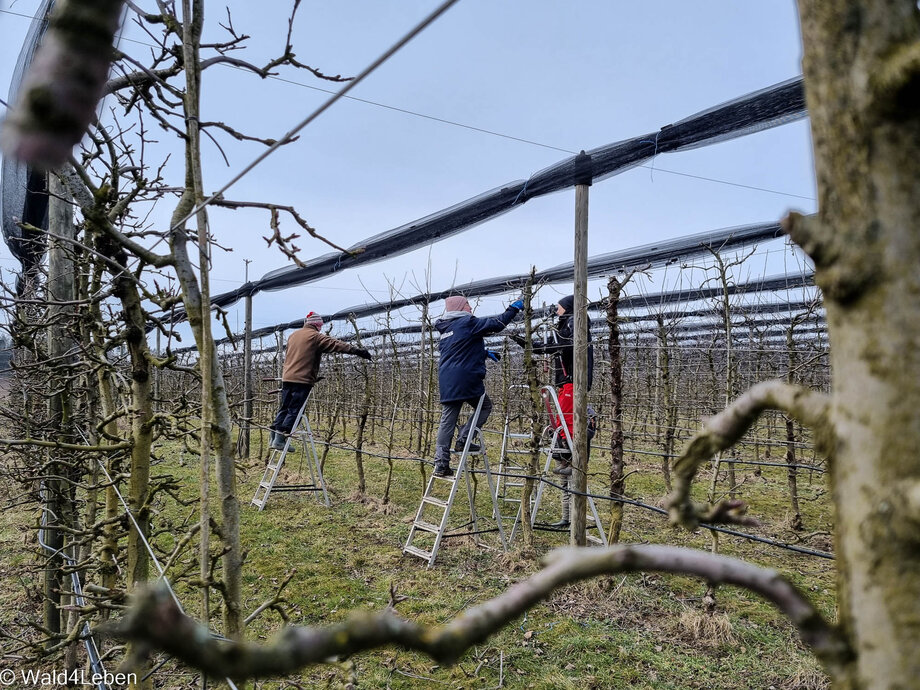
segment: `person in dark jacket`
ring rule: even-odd
[[[291,433],[298,414],[318,379],[321,355],[328,352],[338,352],[355,355],[368,360],[372,357],[367,350],[333,338],[319,331],[324,323],[321,316],[312,311],[305,317],[304,326],[293,333],[288,339],[282,375],[281,404],[275,420],[271,427],[270,449],[283,450],[285,446],[285,436]]]
[[[573,406],[574,342],[574,296],[569,295],[560,299],[556,311],[558,319],[556,326],[545,341],[534,341],[532,345],[534,354],[548,354],[552,356],[554,380],[565,426],[571,435],[573,428]],[[587,336],[588,344],[588,391],[593,385],[593,348],[589,327]],[[511,335],[512,340],[523,346],[526,342],[522,336]]]
[[[450,448],[458,418],[464,403],[475,408],[485,392],[484,379],[486,371],[485,361],[488,356],[484,343],[484,337],[502,331],[523,307],[523,302],[519,300],[512,303],[503,314],[496,317],[479,318],[474,316],[467,300],[460,295],[446,298],[444,315],[434,325],[440,334],[439,347],[440,356],[438,374],[442,413],[437,436],[434,475],[452,477],[453,471],[450,467]],[[458,434],[456,449],[461,450],[466,442],[473,420],[471,415]],[[491,399],[485,396],[477,424],[481,429],[492,410]]]
[[[574,296],[570,295],[559,299],[556,312],[558,320],[554,329],[546,340],[533,342],[533,353],[538,354],[548,354],[552,356],[554,379],[562,418],[549,420],[555,428],[564,425],[570,439],[574,440]],[[563,432],[557,438],[557,447],[561,449],[553,452],[558,463],[553,472],[565,477],[564,484],[568,487],[572,473],[571,460],[571,450]],[[570,512],[569,493],[564,491],[562,495],[562,519],[551,526],[562,528],[570,525]],[[593,384],[593,348],[589,326],[587,335],[588,345],[588,391]],[[596,430],[596,414],[589,405],[589,415],[587,448],[590,455],[590,442]],[[513,340],[522,346],[526,343],[523,337],[512,335]]]

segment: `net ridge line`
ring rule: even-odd
[[[733,321],[734,332],[733,338],[748,340],[767,336],[771,331],[750,333],[750,329],[759,326],[772,326],[776,329],[793,325],[794,312],[802,312],[814,306],[813,301],[797,301],[797,302],[742,306],[731,316],[745,320]],[[675,323],[668,324],[668,337],[683,338],[687,331],[710,329],[715,332],[722,331],[724,336],[724,325],[721,320],[722,316],[711,308],[693,311],[661,312],[662,318],[671,320],[692,317],[708,317],[716,321],[698,322],[693,324]],[[344,335],[340,339],[347,341],[363,338],[373,338],[387,335],[418,334],[427,329],[421,323],[392,328],[360,331],[357,337],[353,333]],[[809,332],[823,332],[826,328],[825,315],[816,309],[812,321],[795,324],[794,334],[799,335]],[[658,320],[658,313],[636,315],[624,315],[617,318],[620,324],[626,326]],[[624,328],[620,333],[624,339],[639,336],[657,339],[656,328]],[[606,318],[592,318],[590,322],[593,333],[600,334],[608,322]],[[299,328],[300,320],[266,328],[276,329],[265,333],[253,334],[260,338],[278,330],[282,325],[286,328]],[[277,352],[277,345],[250,350],[253,355]],[[781,314],[777,319],[748,319],[750,315],[764,313]],[[221,352],[219,356],[224,359],[241,355],[240,351]],[[487,337],[487,341],[491,346],[502,341],[503,335]],[[176,355],[197,351],[194,346],[172,351]],[[235,344],[236,340],[223,339],[217,342],[221,345]],[[418,341],[402,341],[401,345],[414,346]],[[621,347],[633,347],[631,342],[623,342]],[[603,304],[595,308],[602,311]],[[776,351],[784,355],[787,351]]]
[[[236,289],[212,296],[212,305],[224,308],[247,296],[251,296],[263,291],[279,290],[315,281],[339,271],[397,256],[457,234],[508,211],[530,199],[574,186],[583,171],[575,164],[576,156],[572,156],[531,175],[527,180],[513,181],[442,210],[363,240],[343,252],[331,252],[304,262],[303,266],[277,269]],[[661,128],[657,133],[642,135],[589,150],[592,180],[596,182],[626,171],[662,153],[689,150],[782,125],[806,117],[802,77],[797,77],[761,90],[751,93]],[[184,312],[176,312],[175,319],[186,319]]]

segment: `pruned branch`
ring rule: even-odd
[[[817,436],[820,444],[823,436],[829,432],[828,416],[830,400],[826,395],[802,387],[775,380],[756,384],[724,410],[711,418],[689,443],[681,456],[674,463],[675,482],[673,491],[666,502],[671,521],[694,530],[700,522],[745,524],[750,520],[744,517],[744,503],[733,500],[714,505],[693,503],[690,499],[690,488],[698,469],[717,453],[732,447],[756,421],[765,410],[772,409],[779,410],[818,432]]]
[[[653,545],[640,545],[593,549],[562,548],[547,555],[545,568],[497,597],[464,612],[444,626],[433,627],[421,625],[398,616],[389,606],[380,612],[354,612],[345,622],[327,627],[286,627],[270,644],[215,640],[200,624],[182,613],[164,588],[151,589],[139,595],[128,614],[107,630],[110,634],[156,648],[210,674],[240,679],[285,675],[333,656],[346,655],[390,645],[425,653],[441,664],[455,664],[471,646],[481,642],[562,586],[596,576],[627,572],[652,571],[698,576],[716,584],[736,585],[752,590],[772,603],[790,619],[832,678],[839,677],[853,655],[842,633],[827,621],[795,587],[774,570],[748,564],[740,560],[684,548]]]
[[[286,600],[283,596],[283,591],[290,582],[296,573],[296,569],[292,569],[287,574],[278,587],[273,597],[260,605],[250,614],[246,618],[244,622],[247,625],[257,618],[261,613],[268,609],[277,608]]]
[[[270,138],[262,138],[244,134],[222,122],[214,121],[200,122],[200,128],[217,127],[234,138],[239,141],[250,141],[260,143],[266,146],[271,146],[275,144],[277,140]],[[291,143],[300,138],[298,137],[293,137],[284,143]]]
[[[244,208],[260,208],[268,210],[271,214],[271,226],[273,233],[272,238],[264,237],[270,247],[274,242],[284,254],[295,261],[298,265],[302,265],[296,255],[300,248],[290,244],[292,240],[297,239],[298,235],[294,234],[287,237],[282,237],[277,211],[283,211],[289,214],[297,224],[312,237],[321,241],[333,248],[344,253],[355,255],[364,250],[349,250],[341,247],[320,234],[302,218],[293,206],[251,201],[235,201],[219,198],[211,204],[231,209]]]

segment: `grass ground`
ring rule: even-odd
[[[564,588],[466,655],[456,666],[445,668],[418,654],[392,649],[362,654],[344,664],[319,665],[288,681],[259,681],[255,688],[359,686],[369,688],[763,688],[824,688],[827,681],[789,624],[773,608],[754,595],[731,587],[718,590],[718,612],[711,616],[700,612],[705,583],[684,577],[650,574],[603,578]],[[381,609],[389,603],[391,586],[407,598],[396,608],[401,615],[429,624],[444,623],[464,609],[493,597],[539,568],[537,556],[565,543],[565,534],[538,532],[533,553],[521,553],[519,541],[510,553],[479,548],[467,537],[446,540],[434,567],[401,553],[422,489],[417,461],[396,461],[390,503],[381,503],[387,463],[366,457],[367,492],[357,497],[354,452],[333,450],[324,469],[333,507],[325,508],[309,494],[273,494],[262,513],[247,504],[261,475],[262,463],[254,458],[241,474],[242,540],[247,553],[244,569],[244,610],[250,611],[269,598],[291,570],[297,570],[284,592],[291,624],[322,625],[342,620],[351,609]],[[834,616],[833,562],[723,535],[719,550],[781,571],[810,595],[826,616]],[[15,613],[35,606],[35,584],[40,580],[24,525],[34,522],[33,514],[18,510],[0,513],[0,547],[4,553],[1,575],[8,584],[19,578],[24,586],[8,586],[2,600],[4,627]],[[766,467],[759,477],[748,471],[742,492],[764,524],[758,534],[789,542],[785,470]],[[690,534],[670,528],[661,515],[627,506],[622,541],[636,543],[669,543],[709,549],[707,533]],[[812,548],[825,548],[830,519],[820,476],[812,483],[802,480],[803,517]],[[658,463],[629,458],[628,495],[654,504],[664,493]],[[165,451],[155,473],[177,476],[183,498],[196,499],[198,492],[198,464]],[[192,509],[165,503],[153,522],[176,527],[158,537],[159,546],[167,552],[186,529],[179,526]],[[194,675],[169,664],[155,677],[158,688],[191,687]],[[279,616],[270,610],[249,625],[248,636],[266,640],[282,625]],[[558,492],[547,491],[541,519],[558,520]],[[181,586],[178,594],[191,612],[196,609],[197,593]],[[602,452],[593,454],[591,471],[606,476]],[[287,481],[297,481],[298,458],[290,458]],[[460,523],[466,506],[462,493],[454,510]],[[605,494],[598,477],[590,488]],[[489,516],[484,501],[480,490],[480,513]],[[197,557],[189,552],[186,564],[191,567]],[[597,505],[606,522],[608,507]]]

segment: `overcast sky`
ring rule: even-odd
[[[800,34],[793,0],[726,0],[625,2],[610,0],[462,0],[350,94],[358,98],[543,144],[525,143],[352,100],[341,101],[306,129],[299,141],[278,151],[225,196],[294,205],[315,228],[344,247],[514,180],[519,180],[576,152],[649,132],[701,110],[800,74]],[[812,213],[816,207],[808,122],[804,121],[694,151],[659,156],[651,163],[591,187],[589,251],[592,255],[716,228],[779,219],[791,207]],[[255,297],[255,327],[298,318],[310,310],[329,312],[386,296],[388,281],[414,295],[430,265],[430,288],[557,265],[572,258],[574,192],[569,190],[530,201],[512,212],[425,249],[299,288]],[[355,75],[439,3],[432,0],[303,0],[293,37],[298,59],[330,74]],[[301,71],[283,71],[283,80],[263,80],[222,66],[204,73],[203,120],[220,120],[252,135],[277,138],[329,96],[320,90],[339,88]],[[221,245],[234,251],[214,250],[213,292],[222,292],[243,283],[245,258],[253,279],[287,262],[260,238],[270,232],[265,212],[213,210],[210,223]],[[219,40],[229,5],[236,30],[252,35],[249,61],[262,63],[282,49],[289,2],[237,0],[229,3],[208,2],[208,40]],[[29,24],[38,0],[0,0],[0,83],[6,85]],[[206,190],[217,189],[262,150],[257,144],[239,144],[218,135],[230,158],[229,167],[206,139],[204,177]],[[143,57],[144,35],[129,25],[121,47]],[[305,237],[299,242],[304,259],[328,252],[329,248]],[[569,284],[541,292],[546,302],[572,291]],[[172,207],[164,202],[151,216],[164,224]],[[0,258],[4,273],[15,265],[4,246]],[[497,311],[505,298],[484,302],[482,312]],[[242,306],[231,308],[230,323],[242,323]],[[164,144],[179,149],[166,133],[158,134]],[[295,225],[283,218],[282,230],[295,231]],[[152,0],[137,0],[142,7],[155,8]],[[171,183],[182,185],[173,166]]]

